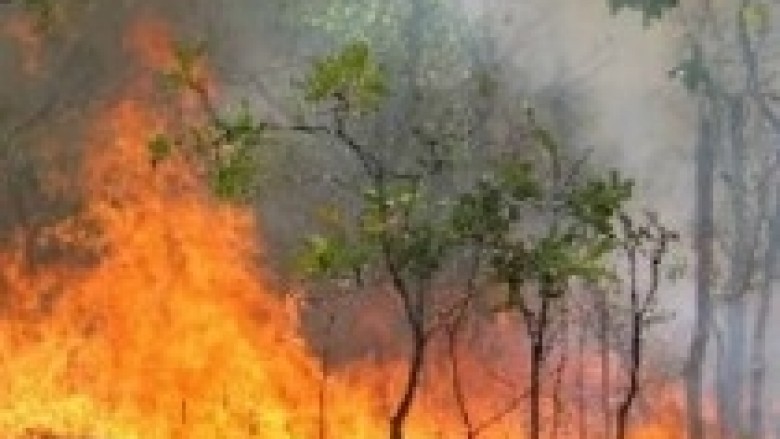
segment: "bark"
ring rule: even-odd
[[[744,431],[743,415],[747,351],[746,347],[747,339],[747,308],[744,297],[732,299],[727,305],[726,316],[725,352],[723,358],[723,380],[719,397],[723,402],[723,419],[727,437],[740,438]]]
[[[749,435],[756,438],[763,437],[766,431],[765,418],[765,392],[764,394],[766,371],[766,339],[770,310],[772,306],[773,286],[777,271],[778,255],[780,248],[780,187],[776,187],[775,192],[775,211],[769,223],[769,237],[764,264],[764,279],[754,321],[750,378],[749,423]],[[777,158],[780,159],[780,151]]]
[[[716,149],[720,131],[717,90],[712,82],[708,81],[698,104],[699,121],[697,142],[695,153],[695,246],[697,262],[695,276],[695,318],[687,362],[684,369],[686,393],[687,429],[688,439],[704,439],[706,433],[703,415],[704,383],[704,369],[713,321],[712,277],[713,273],[714,243],[714,193]],[[716,362],[718,384],[721,377],[721,344],[719,341]],[[697,43],[694,48],[698,58],[702,57],[702,46]],[[717,400],[718,406],[723,401]]]
[[[318,395],[318,439],[327,439],[328,433],[327,422],[328,424],[327,411],[327,399],[328,381],[330,373],[330,351],[328,346],[328,342],[331,337],[333,326],[335,322],[335,315],[330,313],[326,324],[323,344],[320,353],[320,367],[321,373],[319,390]]]
[[[460,377],[460,365],[457,348],[458,344],[458,336],[460,328],[463,322],[463,314],[461,313],[447,330],[447,347],[451,368],[453,392],[457,409],[465,430],[466,439],[476,439],[478,433],[472,420],[466,402],[466,397]]]
[[[632,314],[630,348],[629,383],[628,388],[624,397],[618,409],[616,421],[616,439],[625,439],[627,434],[628,422],[631,407],[638,394],[639,388],[639,375],[641,360],[642,338],[642,333],[644,314],[641,309],[639,294],[637,288],[637,261],[636,248],[631,248],[628,253],[630,276],[630,297]]]
[[[579,439],[587,439],[588,435],[587,426],[587,411],[585,393],[585,379],[584,368],[585,354],[586,332],[584,323],[581,323],[579,330],[578,345],[577,384],[577,389],[578,399],[577,403],[578,407],[578,435]]]
[[[730,183],[733,221],[735,229],[733,251],[730,257],[730,269],[725,314],[726,325],[725,330],[725,353],[724,376],[718,397],[723,401],[725,411],[721,414],[728,435],[739,437],[744,431],[743,402],[744,398],[747,357],[747,307],[745,294],[751,270],[751,234],[756,232],[750,229],[747,214],[748,209],[747,200],[748,194],[746,178],[747,154],[744,133],[745,119],[743,97],[732,97],[729,103],[729,125],[731,149],[731,170]]]
[[[386,267],[391,278],[393,286],[397,295],[402,302],[405,318],[411,332],[411,356],[407,372],[406,380],[403,392],[390,419],[390,439],[404,439],[404,431],[405,423],[409,415],[420,384],[429,338],[425,328],[425,316],[426,306],[425,295],[418,291],[412,292],[409,284],[403,277],[387,241],[382,241],[382,248]],[[384,219],[388,217],[387,211],[382,213]],[[384,186],[376,185],[380,187],[384,192]]]
[[[612,430],[612,419],[610,403],[611,381],[611,376],[610,353],[611,345],[609,337],[609,332],[611,317],[606,294],[601,294],[597,302],[599,307],[599,334],[600,356],[601,380],[601,397],[600,404],[603,417],[603,438],[610,438]]]
[[[404,439],[404,431],[405,423],[410,413],[415,396],[420,383],[424,361],[424,356],[426,349],[426,338],[422,327],[416,323],[412,323],[413,341],[411,361],[407,372],[406,383],[404,387],[403,395],[398,403],[390,420],[390,439]]]
[[[765,396],[764,389],[766,385],[766,343],[767,325],[769,318],[769,312],[772,305],[772,282],[770,277],[765,283],[762,289],[757,310],[756,318],[754,323],[750,379],[749,424],[750,437],[758,438],[764,437],[765,427]],[[771,258],[776,264],[776,256]],[[777,253],[773,249],[772,253]]]
[[[567,353],[567,346],[564,344],[561,358],[555,372],[555,379],[553,393],[553,405],[552,426],[552,430],[550,434],[550,439],[559,439],[564,411],[565,405],[561,394],[563,389],[564,373],[565,372],[568,360]]]
[[[548,316],[549,298],[542,296],[539,315],[533,323],[533,330],[531,334],[530,392],[529,427],[529,439],[541,439],[541,407],[542,379],[541,375],[545,356],[545,340],[548,324]]]
[[[768,224],[768,245],[764,256],[763,281],[754,320],[749,388],[748,427],[751,437],[763,437],[767,430],[765,423],[765,404],[766,340],[767,324],[772,303],[773,285],[777,271],[778,254],[780,243],[780,184],[775,189],[775,210]],[[738,19],[738,37],[742,56],[746,70],[746,82],[748,93],[756,103],[761,116],[769,123],[774,135],[774,147],[777,148],[780,137],[780,118],[772,111],[760,89],[759,72],[759,58],[752,44],[744,19]],[[741,4],[742,10],[749,5],[747,1],[743,0]],[[776,155],[776,160],[780,159],[780,150]],[[776,181],[778,175],[773,175]]]
[[[725,347],[724,336],[719,327],[714,330],[715,336],[715,347],[716,353],[715,363],[716,387],[720,393],[723,387],[726,376],[724,371],[726,362],[725,357]],[[716,406],[718,417],[718,433],[720,439],[727,439],[730,431],[728,430],[725,422],[719,421],[724,418],[726,412],[725,399],[718,397],[716,400]]]
[[[712,134],[712,124],[706,112],[705,104],[701,102],[700,106],[698,142],[696,148],[696,205],[695,242],[697,263],[695,277],[695,318],[685,377],[688,439],[704,439],[703,400],[703,368],[706,357],[712,311],[711,284],[711,277],[713,261],[713,237],[714,221],[713,210],[714,152]]]

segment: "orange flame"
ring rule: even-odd
[[[173,67],[175,63],[174,51],[171,42],[169,27],[166,22],[153,16],[149,16],[132,22],[125,37],[125,45],[130,48],[132,52],[143,66],[149,69],[156,70],[165,70]]]
[[[11,305],[0,323],[0,430],[3,437],[97,437],[111,439],[318,438],[323,425],[328,437],[370,439],[386,437],[389,406],[403,381],[403,361],[358,361],[335,372],[327,381],[324,418],[321,409],[322,373],[319,362],[299,336],[298,305],[272,292],[255,262],[260,245],[251,213],[213,201],[185,160],[174,157],[153,169],[147,153],[146,142],[163,127],[167,115],[150,108],[143,99],[144,87],[137,84],[99,115],[90,128],[90,145],[81,176],[88,202],[81,215],[50,227],[48,239],[72,242],[99,256],[95,262],[28,271],[21,244],[0,252],[0,279],[8,288]],[[448,364],[430,364],[420,397],[407,428],[408,439],[462,437],[463,428],[453,406]],[[483,372],[486,357],[497,365],[514,364],[522,353],[515,350],[500,359],[486,344],[463,353],[462,366],[472,414],[478,422],[503,409],[511,396],[502,395],[503,384],[492,384]],[[152,20],[133,24],[126,43],[152,70],[171,65],[172,54],[166,23]],[[490,439],[520,436],[520,414],[514,412],[479,436]],[[678,438],[679,422],[638,427],[635,439]],[[491,339],[514,340],[516,328],[505,322],[492,329]],[[93,224],[98,233],[85,232],[84,224]]]

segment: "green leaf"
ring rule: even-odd
[[[669,73],[670,78],[680,80],[688,91],[693,92],[697,91],[701,85],[706,84],[710,78],[709,72],[704,63],[700,53],[694,52],[689,58],[682,61],[673,69]]]
[[[35,18],[36,31],[44,33],[50,31],[57,22],[62,18],[61,13],[60,6],[56,0],[17,0],[17,3],[26,10],[29,14]]]
[[[633,186],[633,181],[629,179],[622,179],[617,172],[613,170],[607,178],[592,178],[580,187],[575,188],[568,196],[567,204],[573,216],[584,225],[593,228],[596,233],[608,236],[612,234],[612,222],[622,206],[632,196]]]
[[[477,82],[477,91],[481,97],[485,97],[485,98],[493,96],[496,94],[499,85],[497,80],[489,72],[481,71],[474,74]]]
[[[305,96],[308,101],[318,102],[330,99],[340,95],[347,99],[358,109],[366,109],[375,106],[385,93],[385,81],[383,73],[371,55],[369,45],[364,42],[355,42],[344,47],[339,53],[325,58],[317,62],[305,85]]]
[[[644,22],[647,26],[653,19],[661,19],[664,13],[668,10],[673,9],[679,6],[679,0],[608,0],[609,7],[614,14],[625,8],[639,11],[642,13]]]
[[[230,118],[221,120],[218,127],[222,132],[223,142],[241,145],[245,147],[256,145],[261,142],[267,123],[256,121],[254,116],[247,102],[242,102],[241,106],[238,112]]]
[[[211,177],[211,183],[214,193],[219,197],[227,199],[239,200],[247,198],[251,193],[255,180],[255,159],[250,155],[248,147],[239,147],[234,151],[227,151],[224,153],[225,157],[220,158],[213,169]],[[230,146],[224,146],[225,150]]]
[[[771,11],[769,6],[764,3],[754,3],[743,7],[741,11],[741,18],[743,21],[747,30],[754,34],[765,34],[768,30],[770,25]]]
[[[505,164],[499,165],[499,178],[502,186],[515,201],[520,201],[528,199],[535,199],[539,197],[541,193],[541,189],[533,173],[533,165],[528,162],[511,161]]]
[[[458,197],[453,208],[451,222],[454,233],[463,239],[493,240],[499,239],[508,233],[512,219],[510,213],[504,190],[492,181],[481,181],[474,190]]]
[[[308,277],[316,278],[339,279],[356,274],[366,265],[370,258],[370,248],[347,240],[342,236],[335,235],[329,236],[316,234],[308,237],[302,252],[298,255],[297,264],[299,272]]]
[[[155,164],[169,157],[172,151],[172,144],[168,137],[159,133],[153,139],[148,142],[148,150],[152,164]]]

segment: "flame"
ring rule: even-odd
[[[26,262],[24,229],[16,232],[16,242],[0,252],[0,284],[7,287],[6,307],[0,326],[0,435],[12,438],[79,437],[116,439],[227,438],[319,439],[323,427],[327,437],[370,439],[386,437],[388,413],[404,379],[404,361],[360,359],[334,371],[324,384],[320,362],[299,334],[299,305],[272,289],[257,263],[262,247],[251,212],[214,201],[186,160],[176,156],[153,168],[147,154],[146,141],[165,127],[166,114],[148,103],[149,77],[142,77],[99,113],[89,128],[89,146],[80,178],[87,201],[81,214],[53,225],[36,239],[70,243],[95,257],[82,263],[53,264],[31,271]],[[495,331],[463,352],[461,366],[471,414],[477,423],[502,410],[517,390],[486,376],[486,362],[514,373],[523,354],[515,341],[518,328],[505,321],[480,331]],[[408,439],[462,437],[463,427],[453,406],[449,364],[432,360],[407,429]],[[130,25],[125,44],[147,69],[158,70],[174,63],[167,24],[147,17]],[[682,432],[677,417],[668,416],[674,422],[639,425],[633,439],[676,438]],[[483,432],[482,438],[521,437],[521,413],[509,411],[505,418]],[[377,326],[376,308],[366,324]],[[483,340],[511,340],[498,347]],[[566,431],[560,437],[574,437]]]
[[[320,366],[298,335],[297,308],[270,291],[255,264],[258,242],[251,213],[213,201],[185,161],[174,158],[153,170],[145,144],[161,128],[165,115],[149,108],[142,97],[146,77],[100,113],[90,130],[90,144],[81,180],[88,198],[85,210],[77,217],[51,226],[44,239],[74,242],[99,256],[95,264],[52,266],[30,273],[22,246],[24,231],[17,233],[19,244],[0,253],[0,273],[12,299],[0,335],[0,430],[5,438],[54,432],[64,435],[115,438],[299,438],[318,437]],[[328,398],[343,401],[328,408],[328,428],[344,437],[382,437],[386,419],[371,387],[358,385],[360,374],[330,378]],[[131,39],[131,48],[147,54],[150,65],[169,60],[159,38]],[[82,224],[96,224],[100,233],[85,233]],[[392,373],[393,368],[377,371],[377,384],[383,372]],[[133,36],[147,34],[131,30]],[[165,29],[153,24],[155,32]]]
[[[41,69],[43,53],[43,36],[36,23],[34,18],[27,14],[14,14],[0,26],[0,32],[14,41],[18,44],[22,61],[21,66],[24,73],[31,76],[36,76],[41,73]]]
[[[174,51],[171,43],[170,30],[167,22],[154,16],[149,15],[135,20],[132,22],[125,35],[125,46],[129,48],[139,62],[145,67],[154,70],[163,70],[174,67],[175,61]]]

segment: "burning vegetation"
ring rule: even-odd
[[[21,221],[5,230],[0,258],[0,437],[15,439],[208,439],[221,438],[318,439],[551,438],[677,439],[696,426],[702,434],[727,431],[720,402],[684,387],[682,375],[695,380],[698,359],[678,360],[655,343],[656,329],[676,317],[665,308],[667,290],[684,274],[676,263],[678,236],[657,212],[636,209],[634,180],[594,164],[542,108],[516,105],[517,95],[491,74],[496,59],[480,60],[461,79],[436,77],[470,51],[441,46],[445,56],[431,57],[422,39],[406,38],[400,43],[409,59],[383,58],[389,47],[358,35],[319,56],[294,80],[295,112],[254,103],[250,92],[237,101],[207,43],[176,37],[176,26],[154,9],[125,6],[117,50],[126,58],[120,84],[83,109],[78,168],[63,180],[55,171],[41,180],[53,192],[78,192],[73,212],[30,226]],[[47,26],[68,26],[69,7],[44,1],[26,4],[2,27],[25,52],[22,68],[32,81],[45,78]],[[414,0],[408,12],[408,32],[420,36],[427,17],[445,9],[436,1]],[[279,186],[300,210],[277,213],[261,192]],[[295,228],[295,239],[283,240],[268,225],[275,212]],[[645,19],[659,19],[678,3],[665,1],[645,7]],[[281,164],[293,175],[271,181]],[[32,145],[58,142],[44,135],[29,141]],[[615,10],[637,6],[630,2],[607,2]],[[299,17],[318,26],[309,9]],[[66,32],[72,45],[85,37]],[[695,416],[684,412],[699,403]]]

